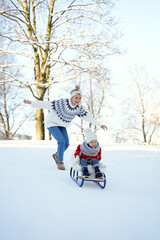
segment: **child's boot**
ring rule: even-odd
[[[88,171],[88,169],[89,168],[85,167],[81,170],[83,170],[83,173],[85,177],[89,177],[90,175]]]
[[[102,178],[102,173],[100,171],[99,167],[95,167],[95,178]]]

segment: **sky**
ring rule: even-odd
[[[157,78],[160,77],[159,59],[160,53],[160,34],[159,30],[160,14],[159,15],[160,7],[160,2],[157,0],[149,1],[151,0],[119,0],[116,5],[115,9],[113,13],[118,22],[118,28],[121,32],[123,36],[121,38],[119,42],[122,49],[122,54],[119,56],[115,56],[110,60],[111,66],[112,75],[114,79],[122,80],[125,76],[131,66],[135,64],[145,64],[149,69],[153,76]]]

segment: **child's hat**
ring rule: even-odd
[[[80,86],[78,84],[75,89],[74,89],[70,92],[71,96],[72,97],[73,97],[78,94],[80,94],[82,97],[82,91],[81,93]]]
[[[90,128],[86,128],[85,130],[86,142],[88,143],[94,140],[97,140],[97,136],[94,132],[93,133],[91,128]]]

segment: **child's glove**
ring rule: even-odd
[[[80,159],[78,155],[75,157],[75,163],[78,163],[79,165],[79,161]]]
[[[75,170],[80,171],[81,169],[81,167],[79,163],[79,157],[77,154],[76,158],[73,152],[71,163],[72,166]]]
[[[103,173],[104,171],[105,173],[107,166],[100,161],[99,164],[100,169]]]

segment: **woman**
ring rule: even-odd
[[[50,109],[50,111],[47,117],[46,122],[46,126],[49,131],[54,138],[56,139],[58,147],[57,149],[57,153],[53,154],[53,158],[54,158],[59,170],[65,170],[64,164],[63,162],[63,158],[65,150],[67,149],[69,145],[69,141],[68,134],[66,129],[70,124],[73,119],[77,116],[86,121],[90,123],[92,123],[100,127],[105,130],[107,127],[99,122],[90,115],[83,107],[80,103],[81,102],[82,94],[81,90],[80,89],[78,85],[76,88],[71,91],[71,97],[69,98],[64,99],[64,98],[50,102],[51,101],[36,101],[30,102],[32,101],[24,100],[25,105],[26,104],[31,104],[32,106],[33,107],[43,109]]]

